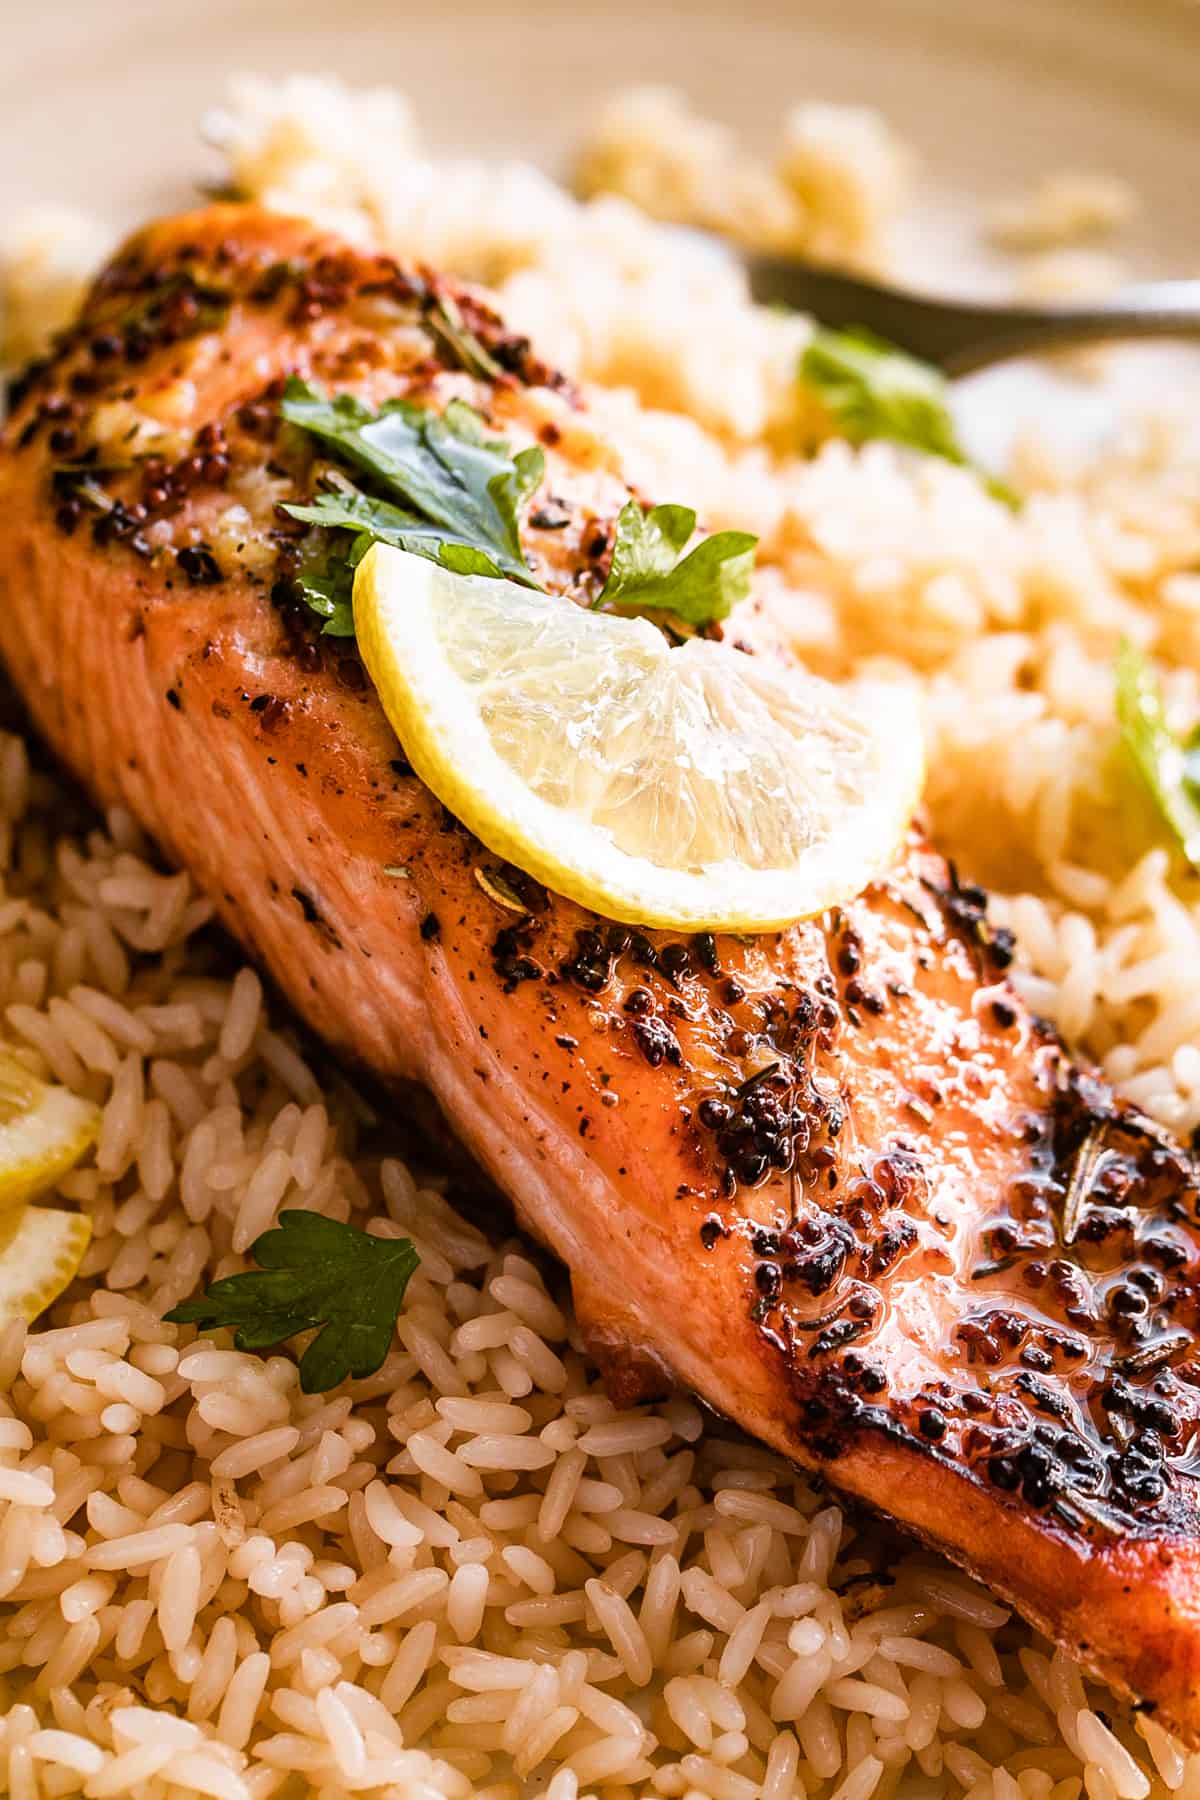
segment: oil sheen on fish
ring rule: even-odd
[[[1079,1065],[1007,985],[1012,940],[989,924],[986,899],[913,832],[894,865],[856,901],[815,921],[748,941],[613,927],[498,865],[412,777],[349,642],[321,638],[294,585],[306,531],[278,508],[311,492],[310,449],[278,420],[283,378],[295,373],[375,402],[399,394],[436,409],[461,396],[514,445],[541,443],[548,471],[522,522],[536,577],[570,603],[597,593],[627,487],[577,398],[475,295],[253,209],[216,208],[153,227],[127,246],[97,283],[78,326],[22,381],[0,450],[0,647],[35,719],[53,746],[103,802],[123,802],[212,895],[225,921],[329,1043],[386,1079],[417,1078],[532,1232],[569,1267],[580,1319],[617,1398],[630,1403],[678,1382],[785,1454],[887,1512],[990,1584],[1093,1670],[1200,1744],[1200,1578],[1197,1168],[1191,1156]],[[456,317],[487,353],[464,357]]]

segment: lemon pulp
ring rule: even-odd
[[[924,764],[919,714],[912,689],[881,684],[844,689],[798,671],[779,670],[721,644],[695,639],[676,649],[647,621],[591,612],[504,580],[459,575],[421,557],[377,544],[358,568],[354,591],[355,626],[364,660],[412,767],[431,790],[490,850],[594,911],[622,921],[679,928],[763,931],[806,917],[853,896],[891,859],[916,803]]]
[[[62,1086],[45,1084],[34,1077],[11,1054],[0,1048],[0,1210],[28,1200],[67,1173],[96,1139],[100,1124],[99,1108]]]
[[[77,1273],[90,1242],[92,1231],[91,1221],[83,1214],[36,1206],[11,1208],[0,1217],[0,1327],[18,1318],[30,1323],[63,1292]]]
[[[76,1164],[98,1135],[101,1117],[99,1108],[66,1088],[38,1080],[14,1055],[0,1047],[0,1327],[17,1319],[30,1322],[57,1298],[78,1272],[93,1232],[87,1216],[65,1210],[23,1204],[58,1181]]]

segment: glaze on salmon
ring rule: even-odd
[[[100,800],[125,804],[211,894],[227,924],[332,1046],[385,1077],[425,1082],[461,1140],[511,1197],[525,1226],[569,1266],[579,1317],[617,1399],[631,1403],[678,1381],[788,1456],[883,1509],[983,1579],[1097,1673],[1200,1744],[1200,1578],[1197,1168],[1191,1156],[1073,1060],[1007,984],[1012,940],[988,923],[987,902],[913,832],[896,865],[855,902],[817,921],[748,941],[613,927],[502,867],[412,777],[350,643],[321,638],[294,579],[313,539],[278,508],[313,491],[312,448],[278,419],[283,378],[294,373],[372,402],[400,394],[437,409],[463,397],[511,444],[541,443],[548,470],[522,521],[534,575],[570,604],[601,586],[626,485],[575,396],[475,295],[255,209],[216,208],[154,227],[130,243],[96,285],[78,327],[22,382],[0,446],[0,648],[41,730]],[[482,381],[440,326],[447,293],[499,374]]]

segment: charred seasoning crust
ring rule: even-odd
[[[1193,1234],[1200,1216],[1200,1171],[1196,1159],[1069,1057],[1052,1031],[996,988],[990,1006],[994,1029],[1007,1032],[1022,1015],[1045,1095],[1045,1108],[1011,1124],[1025,1146],[1024,1167],[998,1210],[979,1224],[968,1278],[976,1291],[946,1345],[947,1378],[913,1395],[894,1391],[885,1359],[872,1354],[872,1340],[886,1312],[888,1277],[918,1248],[915,1221],[927,1208],[930,1186],[920,1152],[900,1135],[870,1153],[845,1146],[843,1099],[829,1073],[840,1037],[905,999],[871,964],[848,919],[835,912],[825,920],[829,973],[754,998],[754,1031],[735,1023],[750,1016],[735,978],[718,973],[737,956],[734,943],[716,938],[686,964],[689,978],[703,974],[713,1015],[730,999],[725,1039],[760,1066],[741,1083],[709,1090],[695,1108],[695,1125],[723,1158],[726,1199],[786,1171],[794,1200],[790,1222],[750,1228],[728,1207],[699,1222],[701,1245],[719,1257],[728,1238],[749,1249],[755,1294],[750,1304],[767,1354],[784,1362],[801,1433],[821,1456],[836,1457],[865,1432],[880,1432],[968,1471],[996,1497],[1009,1495],[1091,1540],[1128,1529],[1159,1536],[1200,1530],[1190,1474],[1200,1440],[1200,1362],[1192,1361],[1200,1316],[1200,1268]],[[965,947],[983,984],[1000,980],[1012,959],[1011,937],[988,922],[986,895],[949,868],[946,882],[925,882],[933,905],[922,919],[930,941],[949,933]],[[626,1008],[644,1016],[660,1006],[662,961],[681,967],[680,952],[652,938],[639,955],[655,972],[627,992]],[[581,934],[579,969],[587,986],[604,973],[600,933]]]
[[[798,1235],[807,1255],[789,1268],[787,1234],[758,1234],[772,1301],[798,1278],[815,1295],[836,1284],[836,1305],[801,1330],[793,1315],[773,1314],[763,1336],[772,1353],[785,1361],[802,1430],[822,1456],[836,1457],[866,1432],[882,1433],[970,1471],[994,1495],[1010,1495],[1094,1543],[1134,1528],[1143,1537],[1170,1537],[1200,1531],[1200,1513],[1192,1493],[1196,1448],[1200,1444],[1200,1365],[1193,1359],[1200,1324],[1200,1268],[1191,1234],[1196,1227],[1199,1172],[1194,1159],[1062,1053],[1048,1057],[1049,1113],[1029,1123],[1029,1178],[1017,1181],[1009,1210],[981,1230],[977,1278],[980,1297],[956,1328],[950,1377],[913,1396],[889,1395],[887,1370],[870,1358],[870,1308],[884,1297],[849,1277],[861,1252],[838,1212]],[[1003,1299],[987,1297],[1003,1277]]]
[[[394,258],[339,247],[335,252],[318,236],[298,253],[282,260],[256,247],[249,237],[230,236],[216,243],[173,243],[165,254],[148,255],[153,233],[135,237],[95,282],[79,321],[58,337],[49,355],[30,364],[10,387],[11,410],[57,383],[64,361],[72,363],[66,386],[73,395],[88,398],[114,391],[160,350],[225,328],[234,304],[274,309],[295,329],[345,311],[356,299],[378,298],[399,304],[418,322],[430,321],[431,351],[442,368],[462,365],[432,319],[445,301],[452,303],[465,328],[500,369],[493,381],[552,388],[578,400],[570,381],[534,354],[528,337],[510,332],[483,296],[427,269],[405,270]],[[63,412],[41,406],[33,418],[62,420]]]
[[[510,993],[529,981],[547,990],[575,1048],[597,1018],[663,1083],[682,1131],[716,1179],[696,1226],[706,1255],[738,1257],[752,1280],[747,1301],[766,1356],[782,1364],[800,1434],[821,1457],[835,1458],[866,1433],[880,1433],[967,1472],[997,1500],[1035,1509],[1058,1529],[1095,1541],[1134,1526],[1141,1536],[1200,1530],[1200,1515],[1190,1497],[1190,1463],[1200,1442],[1200,1365],[1190,1361],[1200,1313],[1200,1274],[1194,1241],[1200,1176],[1194,1159],[1068,1057],[1052,1030],[1027,1014],[1003,979],[1012,958],[1011,936],[988,920],[986,895],[950,869],[914,902],[917,947],[959,945],[970,980],[984,991],[990,1027],[1009,1047],[1018,1019],[1045,1102],[1009,1127],[1023,1145],[1020,1174],[971,1240],[970,1297],[945,1346],[945,1377],[914,1393],[901,1392],[873,1341],[887,1314],[889,1282],[920,1249],[917,1222],[928,1213],[932,1183],[921,1150],[899,1130],[868,1151],[846,1134],[846,1101],[837,1076],[839,1046],[912,997],[868,952],[847,911],[828,914],[818,934],[827,958],[803,982],[778,975],[766,990],[742,975],[746,949],[735,939],[702,934],[690,939],[597,921],[578,926],[564,952],[538,907],[505,916],[492,945],[496,974]],[[791,1210],[774,1225],[749,1223],[743,1196],[785,1175]],[[724,1073],[719,1079],[699,1060],[702,1041]]]
[[[295,372],[344,383],[382,359],[379,347],[396,330],[419,328],[428,336],[427,356],[408,372],[425,380],[456,369],[475,375],[474,352],[486,359],[489,389],[520,385],[549,388],[578,403],[570,383],[535,356],[527,338],[509,332],[484,298],[428,271],[406,271],[390,257],[357,253],[313,238],[299,254],[280,260],[245,238],[178,244],[159,257],[151,233],[134,240],[97,280],[79,322],[60,337],[49,356],[29,366],[9,390],[17,452],[40,448],[49,463],[55,525],[65,535],[88,530],[97,546],[117,546],[147,561],[169,562],[183,587],[218,587],[230,571],[227,553],[190,530],[177,542],[175,524],[194,502],[227,493],[234,504],[238,472],[268,467],[283,485],[277,498],[307,498],[303,469],[279,454],[281,376],[233,406],[225,417],[142,436],[133,428],[113,442],[97,433],[107,414],[139,407],[148,370],[186,382],[190,356],[220,332],[236,329],[235,312],[272,313],[298,340]],[[317,629],[293,586],[297,553],[308,532],[276,508],[252,521],[250,535],[267,541],[275,555],[274,597],[299,652]],[[328,320],[346,325],[338,347],[324,356],[321,336]],[[380,316],[358,327],[357,314],[374,307]],[[560,529],[566,518],[552,515],[547,529]],[[448,316],[456,322],[449,336],[441,325]]]

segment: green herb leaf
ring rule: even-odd
[[[897,442],[963,467],[971,465],[961,445],[949,407],[947,382],[938,370],[861,328],[839,331],[819,327],[802,353],[798,373],[801,383],[814,391],[827,408],[841,434],[854,445],[878,438]],[[1020,498],[1002,480],[980,474],[992,496],[1015,508]]]
[[[1200,797],[1200,724],[1196,724],[1185,738],[1182,747],[1185,783]]]
[[[488,437],[477,414],[462,401],[452,401],[441,416],[401,399],[386,402],[376,414],[351,395],[328,397],[294,377],[287,385],[281,407],[283,418],[314,436],[332,458],[358,471],[370,485],[368,491],[354,487],[318,497],[311,506],[286,506],[288,513],[306,522],[349,529],[410,550],[466,572],[503,575],[526,586],[536,587],[525,561],[519,533],[519,508],[544,478],[544,456],[535,446],[512,456],[506,442]]]
[[[346,1379],[370,1376],[381,1366],[389,1350],[405,1291],[419,1260],[410,1240],[380,1238],[308,1210],[281,1212],[277,1228],[259,1237],[249,1251],[261,1268],[213,1282],[206,1294],[184,1302],[165,1315],[168,1322],[197,1325],[202,1330],[233,1327],[238,1350],[261,1351],[316,1326],[319,1332],[303,1353],[299,1366],[301,1389],[307,1394],[327,1391]]]
[[[297,576],[297,582],[309,607],[324,620],[321,634],[335,637],[352,637],[355,633],[352,608],[353,569],[349,563],[326,558],[321,569],[302,569]]]
[[[1127,640],[1123,640],[1115,663],[1116,707],[1122,745],[1161,817],[1173,835],[1189,864],[1200,871],[1200,784],[1197,780],[1197,762],[1200,758],[1200,731],[1194,731],[1184,743],[1177,740],[1167,725],[1161,687],[1147,659]]]
[[[533,446],[512,455],[506,442],[488,436],[479,414],[460,400],[452,401],[441,416],[404,400],[387,401],[376,414],[351,395],[327,396],[295,377],[287,384],[281,408],[284,419],[313,436],[333,461],[356,472],[357,481],[338,471],[309,504],[286,504],[286,513],[302,522],[354,536],[347,564],[335,567],[332,555],[297,576],[302,592],[331,635],[352,635],[352,570],[372,543],[382,542],[432,559],[460,574],[506,577],[537,588],[526,564],[520,537],[520,510],[544,479],[544,452]],[[690,508],[666,505],[648,511],[631,500],[620,513],[610,573],[597,603],[635,612],[665,613],[694,628],[722,618],[747,594],[756,538],[731,530],[708,537],[685,555],[697,518]]]
[[[383,542],[442,563],[449,567],[458,567],[457,556],[465,556],[476,565],[469,572],[497,576],[502,572],[485,552],[457,542],[448,528],[430,525],[418,515],[350,487],[340,487],[334,491],[319,493],[310,505],[288,505],[292,517],[332,530],[345,530],[357,533],[349,567],[350,574],[371,543]]]
[[[506,379],[506,372],[464,322],[456,302],[446,293],[433,300],[425,316],[425,324],[437,343],[448,351],[465,371],[479,379],[491,381]]]
[[[702,540],[687,556],[682,554],[696,527],[696,514],[691,508],[663,504],[646,512],[636,500],[629,500],[619,515],[609,575],[595,605],[609,604],[625,610],[667,613],[696,628],[727,616],[735,604],[747,596],[757,540],[752,534],[728,530]]]

